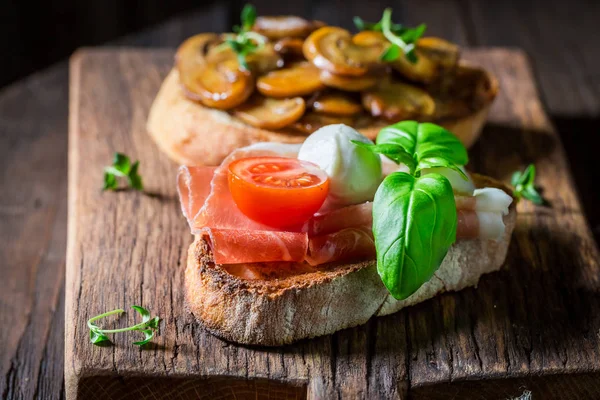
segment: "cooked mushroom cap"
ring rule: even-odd
[[[280,54],[284,56],[303,57],[303,49],[302,49],[304,41],[300,38],[283,38],[274,43],[274,50]]]
[[[305,102],[301,97],[297,97],[286,99],[281,99],[267,98],[259,95],[255,95],[247,102],[239,107],[235,111],[235,116],[247,123],[258,128],[273,129],[279,129],[289,125],[301,118],[305,110]]]
[[[305,41],[303,47],[303,51],[306,58],[319,68],[339,75],[356,76],[364,76],[368,71],[370,66],[374,64],[380,63],[379,58],[383,50],[381,46],[377,45],[369,46],[362,46],[353,42],[351,34],[346,30],[338,27],[326,26],[312,33]]]
[[[371,88],[377,84],[377,77],[372,75],[367,75],[359,77],[351,77],[334,74],[326,70],[321,70],[320,75],[320,80],[327,86],[346,91],[357,92]]]
[[[273,40],[291,37],[305,38],[313,31],[325,25],[322,21],[310,21],[297,16],[259,16],[256,20],[252,29],[257,32]]]
[[[444,71],[455,67],[459,57],[459,47],[440,38],[430,37],[418,39],[416,48],[417,62],[413,64],[404,57],[400,57],[392,64],[395,69],[410,80],[425,83],[430,83],[437,79]]]
[[[254,52],[251,53],[246,56],[247,63],[248,63],[252,72],[259,75],[275,70],[284,66],[284,61],[281,55],[274,49],[274,45],[270,43],[266,43],[259,48]]]
[[[364,107],[375,117],[382,117],[388,120],[393,121],[416,118],[419,119],[426,119],[432,116],[435,110],[435,103],[432,97],[425,91],[415,86],[399,82],[385,82],[375,89],[362,93],[362,102]]]
[[[315,112],[339,116],[352,116],[361,112],[362,108],[361,104],[351,96],[343,92],[331,92],[320,95],[313,103],[312,106]]]
[[[297,64],[293,64],[289,67],[271,72],[259,78],[257,82],[257,88],[264,96],[279,97],[291,97],[308,95],[325,88],[325,85],[321,82],[318,69],[310,63],[305,61]]]
[[[295,129],[299,131],[308,135],[312,133],[318,129],[324,126],[334,124],[344,124],[352,126],[353,122],[353,118],[346,116],[340,116],[326,115],[313,112],[309,111],[304,115],[296,122],[291,126]]]
[[[252,93],[254,85],[253,79],[250,73],[240,69],[234,53],[228,49],[221,51],[215,49],[215,45],[219,43],[219,37],[213,34],[199,34],[185,41],[178,49],[176,56],[176,62],[185,96],[192,100],[200,102],[207,106],[220,109],[230,109],[244,102]]]

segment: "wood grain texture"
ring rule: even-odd
[[[30,399],[35,397],[48,398],[62,392],[63,369],[61,359],[63,351],[64,300],[63,287],[66,238],[66,207],[67,187],[65,177],[67,170],[66,138],[67,124],[62,115],[66,114],[67,88],[56,83],[66,80],[67,72],[65,64],[31,78],[24,84],[10,87],[0,92],[0,175],[1,179],[0,206],[0,300],[0,398]]]
[[[478,288],[447,294],[388,317],[370,320],[366,325],[292,346],[273,349],[242,347],[224,342],[203,331],[184,309],[182,285],[185,251],[191,239],[177,202],[174,183],[175,167],[148,139],[144,127],[148,107],[171,64],[172,51],[94,50],[80,52],[72,59],[69,182],[69,237],[66,294],[66,386],[68,398],[108,398],[160,394],[168,398],[195,397],[198,393],[242,398],[260,393],[273,398],[405,398],[410,389],[411,398],[437,398],[441,384],[465,398],[498,398],[492,388],[501,384],[507,394],[525,387],[537,388],[550,374],[584,373],[581,378],[565,377],[568,387],[582,398],[598,390],[600,317],[598,250],[592,240],[575,195],[561,145],[540,105],[526,58],[520,51],[498,50],[467,51],[467,57],[494,70],[500,78],[501,93],[482,138],[472,153],[472,164],[480,171],[505,180],[513,170],[535,160],[539,169],[540,183],[553,208],[535,207],[527,203],[519,204],[520,216],[507,263],[501,272],[484,277]],[[163,318],[158,336],[147,350],[130,345],[135,334],[116,335],[113,347],[90,346],[85,321],[93,314],[141,303]],[[129,192],[101,193],[102,167],[110,162],[113,152],[122,151],[140,160],[148,194]],[[130,313],[110,325],[122,326],[136,318]],[[557,387],[566,388],[559,377],[555,378]]]

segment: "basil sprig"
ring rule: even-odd
[[[241,25],[235,25],[232,30],[237,34],[231,35],[225,39],[224,45],[230,47],[236,54],[240,66],[245,70],[250,70],[246,57],[250,54],[255,52],[266,43],[266,38],[258,33],[250,31],[255,23],[257,15],[255,7],[251,4],[247,4],[243,7],[240,18],[241,20]]]
[[[110,341],[106,334],[130,331],[138,331],[144,334],[144,340],[133,342],[134,345],[141,346],[145,345],[152,339],[157,328],[160,320],[158,316],[152,318],[150,312],[141,306],[134,305],[131,307],[140,314],[142,318],[142,322],[132,326],[124,328],[110,330],[101,328],[93,322],[111,315],[120,314],[126,312],[122,309],[118,309],[107,312],[91,318],[88,320],[87,324],[90,331],[90,340],[92,344],[110,343]]]
[[[139,165],[139,161],[137,161],[132,164],[128,156],[120,153],[115,153],[113,160],[113,164],[104,168],[104,181],[103,190],[118,190],[118,178],[126,178],[129,187],[139,191],[143,190],[143,186],[142,179],[138,172]]]
[[[388,62],[394,61],[399,58],[402,54],[412,63],[416,63],[418,59],[415,53],[415,45],[417,40],[422,36],[426,29],[426,25],[422,24],[414,28],[406,27],[400,24],[392,23],[391,19],[392,9],[387,7],[384,12],[381,20],[375,23],[371,23],[364,21],[359,17],[354,17],[353,21],[358,30],[369,30],[381,32],[391,44],[380,56],[381,60]]]
[[[541,205],[547,204],[547,201],[542,196],[537,189],[535,183],[536,169],[534,164],[529,164],[523,172],[519,171],[514,172],[511,179],[511,183],[514,187],[514,195],[517,199],[524,198],[533,202],[534,204]]]
[[[467,150],[451,132],[435,124],[404,121],[380,130],[375,145],[352,142],[388,157],[397,163],[408,165],[409,173],[395,172],[386,177],[376,192],[373,204],[373,230],[377,255],[377,270],[383,282],[393,297],[400,300],[410,296],[429,280],[441,264],[450,247],[456,241],[457,213],[452,186],[446,177],[436,173],[422,174],[425,168],[444,167],[459,171],[462,176],[467,179],[460,167],[468,162]]]

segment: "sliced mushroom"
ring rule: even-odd
[[[274,50],[281,55],[288,57],[288,56],[297,57],[303,57],[303,52],[302,48],[304,41],[299,38],[283,38],[274,43]]]
[[[247,102],[236,109],[234,115],[248,124],[259,128],[272,129],[279,129],[289,125],[301,118],[305,110],[305,102],[301,97],[297,97],[286,99],[277,99],[264,97],[259,95],[255,95]]]
[[[364,107],[375,117],[382,117],[390,121],[396,121],[415,118],[423,119],[427,119],[433,115],[435,111],[435,103],[432,97],[425,91],[415,86],[409,84],[398,82],[384,82],[375,89],[362,93],[362,102]]]
[[[377,77],[373,75],[366,75],[358,77],[352,77],[334,74],[326,70],[321,70],[320,75],[320,80],[327,86],[345,91],[358,92],[371,88],[377,84]]]
[[[321,114],[309,111],[305,114],[298,121],[291,125],[291,127],[307,135],[312,133],[323,126],[334,124],[344,124],[352,126],[354,118],[346,116],[337,116]]]
[[[359,45],[353,42],[351,34],[346,30],[338,27],[326,26],[312,33],[305,41],[303,47],[304,56],[316,66],[321,69],[338,75],[355,76],[364,76],[372,65],[380,63],[379,57],[384,49],[380,44],[365,46]]]
[[[434,92],[434,95],[436,104],[435,117],[439,119],[449,117],[456,118],[468,115],[478,110],[482,107],[490,103],[493,98],[496,94],[498,89],[498,83],[488,75],[485,71],[480,68],[471,66],[461,62],[457,67],[448,87],[442,92]]]
[[[355,34],[352,38],[353,43],[359,46],[378,46],[384,50],[389,43],[385,37],[381,32],[365,30]]]
[[[361,112],[362,108],[361,104],[351,96],[342,92],[331,92],[320,95],[313,103],[312,107],[315,112],[339,116],[352,116]]]
[[[241,70],[233,52],[228,49],[221,51],[216,50],[215,46],[220,40],[216,34],[201,34],[186,40],[178,49],[176,56],[176,63],[185,96],[192,100],[200,102],[207,106],[220,109],[230,109],[244,102],[250,95],[254,88],[254,82],[250,73]]]
[[[247,55],[246,59],[252,72],[258,75],[264,74],[277,69],[283,67],[284,61],[280,54],[274,49],[273,43],[265,43],[255,51]]]
[[[457,64],[459,57],[459,46],[439,38],[431,37],[426,37],[418,40],[416,48],[417,62],[413,64],[405,57],[401,56],[392,64],[395,69],[408,79],[424,83],[430,83],[436,80],[446,71],[453,69]]]
[[[256,20],[252,30],[257,32],[273,40],[289,37],[305,38],[313,31],[325,25],[322,21],[312,21],[296,16],[259,16]]]
[[[257,88],[259,92],[266,96],[277,97],[291,97],[308,95],[325,88],[325,85],[320,81],[320,70],[310,63],[305,61],[300,63],[293,64],[289,67],[273,71],[261,77],[257,80]]]

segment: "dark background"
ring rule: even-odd
[[[600,0],[520,0],[494,1],[472,0],[366,1],[296,0],[254,1],[259,14],[295,14],[319,19],[348,28],[352,27],[352,16],[358,15],[368,20],[377,20],[386,6],[393,6],[394,20],[413,25],[423,22],[428,23],[428,34],[440,35],[464,46],[507,46],[524,48],[530,57],[542,99],[563,140],[585,211],[596,239],[600,239],[600,210],[595,206],[599,197],[600,167],[596,167],[595,152],[600,121]],[[175,47],[186,37],[198,32],[227,30],[236,23],[244,1],[153,0],[79,0],[29,1],[3,0],[0,12],[0,53],[4,56],[0,66],[0,88],[50,65],[65,60],[77,47],[101,45],[166,46]]]

